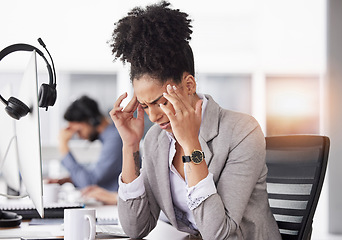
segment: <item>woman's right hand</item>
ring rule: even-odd
[[[138,146],[143,135],[144,129],[144,111],[137,100],[137,97],[134,95],[130,101],[124,109],[121,105],[122,101],[127,97],[127,92],[120,96],[114,104],[113,109],[109,112],[110,116],[119,132],[123,142],[123,146]],[[136,118],[134,118],[133,114],[137,108],[138,109]]]

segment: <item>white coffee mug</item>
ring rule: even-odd
[[[96,214],[95,209],[81,208],[77,208],[73,209],[64,209],[64,240],[95,240],[96,228],[95,216]]]
[[[60,185],[58,183],[54,183],[52,184],[44,184],[43,189],[43,195],[44,203],[54,203],[58,202],[58,196],[60,188]]]

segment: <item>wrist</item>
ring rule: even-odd
[[[68,154],[70,150],[67,144],[65,145],[60,145],[59,149],[61,154],[64,155]]]
[[[139,144],[123,144],[123,152],[128,152],[126,153],[131,152],[135,152],[139,151]]]
[[[199,143],[190,144],[186,146],[183,147],[184,155],[187,156],[191,155],[194,150],[198,150],[202,151],[202,149],[200,143],[198,142]]]

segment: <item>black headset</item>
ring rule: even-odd
[[[52,64],[52,68],[42,52],[37,48],[33,46],[26,44],[18,43],[20,44],[14,44],[7,47],[3,49],[0,53],[0,61],[6,56],[11,53],[17,51],[35,51],[43,58],[46,63],[47,68],[49,76],[49,84],[44,83],[40,86],[39,93],[39,101],[38,103],[39,107],[46,108],[48,111],[48,107],[54,105],[56,101],[57,96],[56,85],[56,74],[54,65],[53,60],[50,54],[41,38],[37,38],[39,43],[47,52],[51,60]],[[31,111],[29,107],[24,103],[17,98],[11,97],[6,101],[0,94],[0,99],[6,106],[5,111],[12,117],[17,120],[26,115]]]

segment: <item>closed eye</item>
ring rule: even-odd
[[[167,99],[163,104],[163,105],[167,105],[168,101]]]
[[[144,110],[148,108],[148,105],[141,103],[139,103]],[[160,100],[159,98],[158,101],[151,102],[153,103],[150,103],[158,106],[159,106],[159,103],[156,103],[159,101],[160,103],[159,99]],[[166,105],[167,105],[168,102],[169,101],[165,99],[165,102],[161,104]]]
[[[147,109],[149,107],[146,105],[142,105],[141,103],[141,105],[143,109]]]

